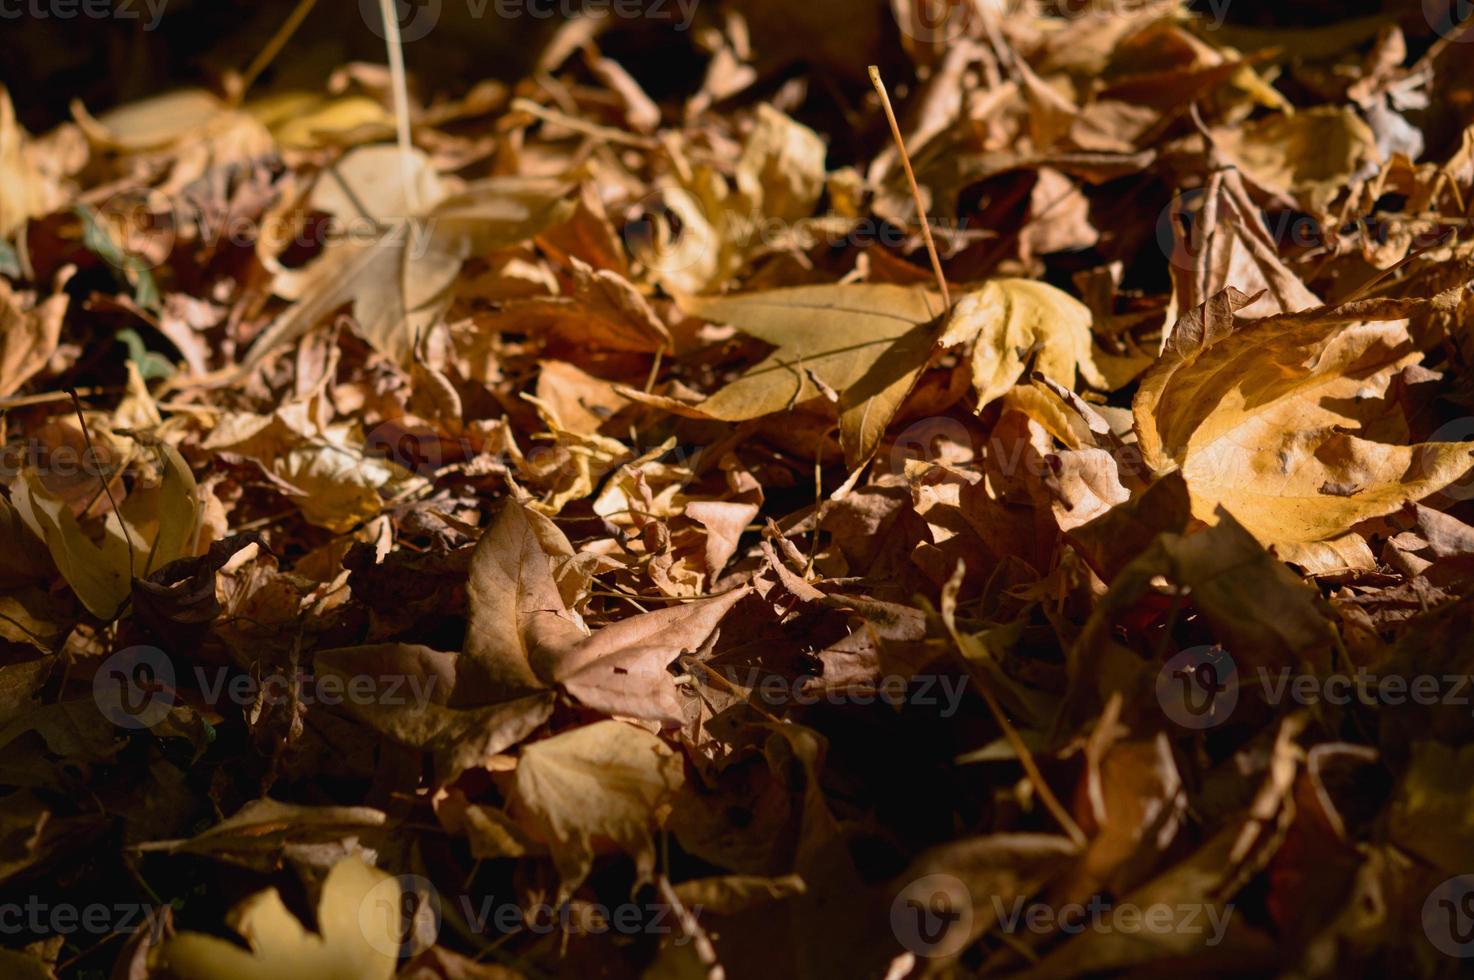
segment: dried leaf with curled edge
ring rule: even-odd
[[[1187,230],[1176,226],[1171,263],[1173,283],[1172,310],[1184,311],[1193,309],[1230,286],[1260,295],[1239,313],[1245,317],[1300,311],[1322,305],[1320,300],[1281,259],[1277,245],[1237,171],[1222,168],[1211,175]],[[1184,211],[1187,202],[1181,198],[1172,204],[1174,220]]]
[[[1274,194],[1297,201],[1307,210],[1320,214],[1352,178],[1359,166],[1380,157],[1373,131],[1353,108],[1348,107],[1321,107],[1272,115],[1213,131],[1213,142],[1253,183]]]
[[[979,410],[1011,389],[1020,380],[1032,358],[1039,373],[1072,390],[1078,373],[1093,387],[1106,388],[1106,382],[1093,361],[1090,308],[1049,284],[1022,279],[990,280],[957,301],[940,342],[946,348],[973,341],[972,368]]]
[[[507,304],[500,326],[509,333],[544,328],[570,342],[613,350],[646,352],[669,351],[672,343],[669,331],[656,315],[645,298],[619,273],[609,270],[596,270],[576,257],[569,257],[572,288],[568,296],[531,298]]]
[[[681,703],[668,665],[684,651],[696,649],[710,636],[730,609],[751,591],[746,586],[712,598],[665,607],[615,622],[589,634],[561,595],[549,554],[573,554],[570,546],[550,520],[510,500],[493,528],[481,539],[472,558],[468,588],[470,612],[462,670],[473,685],[498,701],[560,687],[586,706],[608,713],[678,724],[682,721]]]
[[[1397,444],[1407,434],[1400,408],[1385,399],[1393,376],[1420,359],[1408,336],[1405,317],[1429,305],[1429,301],[1373,300],[1238,323],[1233,315],[1252,299],[1231,288],[1178,321],[1158,362],[1144,376],[1133,406],[1142,457],[1156,471],[1180,467],[1192,496],[1194,516],[1211,523],[1222,506],[1264,543],[1277,546],[1289,560],[1340,562],[1316,546],[1337,537],[1358,521],[1391,513],[1410,500],[1423,499],[1455,481],[1474,465],[1474,448],[1457,443]]]
[[[366,806],[311,806],[286,803],[266,797],[248,803],[230,817],[187,839],[150,841],[136,845],[144,853],[185,854],[207,857],[267,873],[279,867],[284,855],[307,848],[319,847],[373,832],[385,826],[386,816],[382,811]]]
[[[275,887],[255,894],[233,909],[229,924],[248,942],[249,950],[219,937],[186,931],[160,947],[154,966],[181,980],[388,980],[396,971],[401,943],[401,887],[398,880],[355,857],[346,857],[333,866],[323,883],[317,911],[318,932],[309,932],[284,903]]]
[[[683,782],[683,759],[658,737],[627,723],[609,720],[589,725],[534,743],[523,750],[517,766],[509,809],[531,835],[549,845],[561,879],[560,901],[573,892],[588,874],[595,854],[602,850],[619,850],[634,856],[641,881],[650,879],[656,857],[652,837],[658,809]]]
[[[71,297],[63,290],[75,269],[67,265],[56,277],[52,295],[43,300],[35,301],[25,295],[17,296],[7,280],[0,280],[0,397],[10,396],[41,370],[56,351]]]

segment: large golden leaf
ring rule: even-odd
[[[26,467],[15,484],[13,503],[22,520],[47,546],[58,569],[80,599],[94,615],[106,620],[117,615],[131,592],[133,578],[141,578],[169,562],[190,553],[199,530],[200,508],[195,480],[183,457],[168,445],[158,447],[161,475],[156,487],[133,490],[121,503],[117,513],[107,513],[100,543],[89,537],[64,498],[49,490],[37,469]]]
[[[1306,546],[1335,538],[1359,521],[1393,512],[1406,501],[1424,498],[1458,479],[1474,462],[1474,446],[1438,443],[1406,446],[1406,426],[1399,407],[1386,397],[1395,374],[1420,359],[1408,335],[1405,317],[1421,305],[1413,301],[1377,300],[1240,322],[1233,315],[1252,299],[1229,289],[1178,322],[1160,359],[1143,378],[1133,408],[1143,458],[1157,471],[1180,467],[1190,489],[1195,516],[1212,523],[1217,507],[1223,507],[1266,544],[1278,545],[1286,557],[1303,553]]]

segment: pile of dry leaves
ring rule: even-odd
[[[249,64],[115,107],[74,101],[65,122],[29,132],[24,88],[0,89],[0,966],[4,976],[293,980],[587,976],[670,978],[1158,975],[1455,976],[1474,954],[1474,390],[1474,35],[1456,2],[1364,3],[1338,20],[1169,0],[1057,3],[1016,0],[617,0],[549,20],[542,4],[406,4],[396,31],[370,1],[317,10],[305,0]],[[534,63],[522,79],[438,78],[423,55],[501,32]],[[302,88],[325,18],[387,35],[382,62],[325,63]],[[898,118],[901,152],[867,65],[878,64]]]

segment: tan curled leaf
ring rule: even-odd
[[[654,869],[655,853],[652,837],[658,809],[683,782],[683,760],[659,738],[629,724],[610,720],[579,728],[525,747],[517,766],[510,804],[512,813],[529,833],[549,846],[561,879],[560,895],[567,896],[585,879],[597,852],[621,851],[634,857],[641,880],[648,880]]]
[[[607,349],[645,352],[668,351],[672,345],[669,331],[656,315],[643,295],[617,271],[596,270],[575,257],[569,257],[572,290],[567,296],[539,297],[508,303],[496,322],[506,332],[531,332],[536,329],[545,329],[570,343]]]
[[[824,190],[826,146],[819,135],[764,102],[757,107],[757,123],[745,146],[737,165],[737,184],[742,195],[755,204],[760,204],[766,216],[790,222],[809,217]]]
[[[197,855],[254,869],[262,873],[269,873],[279,867],[284,853],[291,847],[330,844],[383,827],[387,818],[382,811],[366,806],[312,806],[280,802],[268,797],[249,802],[233,815],[190,838],[174,840],[150,841],[137,845],[141,851]]]
[[[609,713],[676,724],[683,718],[675,682],[667,668],[683,652],[700,648],[732,607],[750,592],[746,586],[712,598],[669,606],[612,623],[590,634],[568,606],[555,578],[553,556],[571,548],[552,522],[512,500],[480,542],[472,558],[469,586],[470,616],[462,670],[475,688],[498,700],[559,687],[589,707]]]
[[[177,90],[127,104],[95,117],[89,114],[78,100],[73,102],[72,109],[78,124],[92,141],[107,149],[128,152],[140,152],[165,148],[176,142],[187,139],[216,124],[230,111],[229,106],[208,91],[198,88]]]
[[[1265,226],[1259,208],[1248,195],[1239,172],[1221,169],[1211,176],[1187,227],[1174,220],[1174,250],[1170,260],[1173,283],[1172,310],[1189,311],[1231,286],[1246,293],[1258,294],[1258,298],[1240,311],[1240,316],[1249,317],[1299,311],[1322,305],[1321,301],[1280,258],[1277,242]],[[1179,219],[1186,202],[1180,199],[1172,204],[1174,219]]]
[[[1275,114],[1214,131],[1213,142],[1253,183],[1266,190],[1301,203],[1308,210],[1319,213],[1338,195],[1365,161],[1379,159],[1375,136],[1365,121],[1351,107],[1323,106],[1290,113]]]
[[[17,120],[9,91],[0,85],[0,239],[8,239],[23,227],[29,219],[43,216],[63,206],[67,200],[63,187],[43,165],[44,146],[31,138]]]

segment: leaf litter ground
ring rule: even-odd
[[[831,977],[1160,975],[1457,976],[1474,953],[1474,429],[1467,364],[1474,351],[1474,38],[1455,4],[1368,3],[1361,18],[1152,0],[1111,5],[849,0],[642,5],[639,17],[470,17],[452,5],[387,25],[371,3],[345,16],[305,1],[238,24],[248,67],[177,73],[133,99],[86,86],[62,115],[39,75],[0,87],[0,796],[0,963],[7,975],[214,978]],[[371,62],[347,53],[364,31],[388,42]],[[470,58],[514,76],[483,80],[456,69]]]

